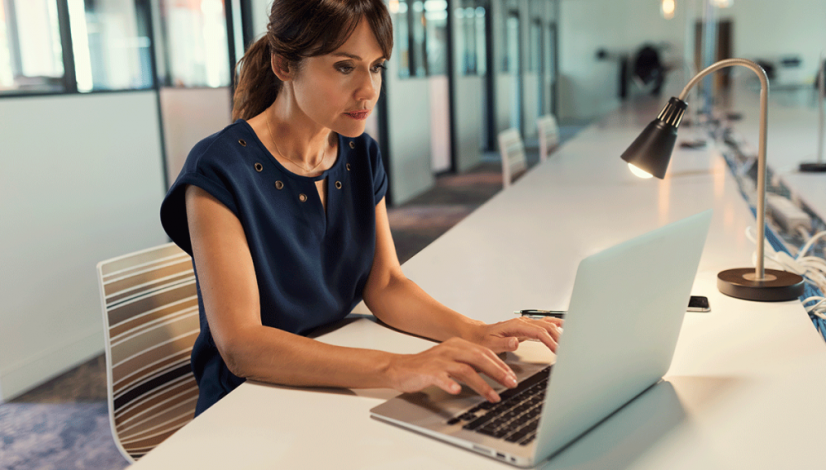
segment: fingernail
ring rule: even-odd
[[[508,386],[514,387],[517,385],[517,381],[516,381],[515,377],[508,377],[506,381]]]
[[[489,395],[488,400],[495,403],[498,403],[501,399],[497,393],[493,392]]]
[[[514,338],[511,338],[509,342],[509,347],[512,348],[517,348],[518,346],[518,340]]]

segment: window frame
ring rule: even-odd
[[[142,88],[105,89],[82,92],[78,90],[75,60],[70,22],[68,0],[55,0],[57,8],[59,32],[62,50],[63,67],[64,71],[62,81],[64,89],[60,91],[18,91],[0,92],[0,100],[50,96],[75,95],[90,95],[112,93],[138,93],[150,91],[157,91],[168,86],[161,82],[158,73],[158,58],[156,30],[156,16],[153,11],[152,3],[160,0],[133,0],[137,14],[145,17],[147,21],[147,27],[151,34],[149,47],[151,86]],[[234,88],[234,62],[241,58],[235,57],[233,42],[235,35],[234,26],[232,22],[233,13],[230,1],[223,1],[227,22],[227,45],[230,62],[230,88]],[[250,16],[251,6],[250,0],[240,0],[242,17],[245,21]],[[242,23],[242,35],[247,46],[251,38],[251,24]],[[187,89],[210,88],[214,87],[187,87]]]

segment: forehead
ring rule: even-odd
[[[337,49],[328,55],[338,56],[346,54],[352,56],[358,56],[363,60],[370,61],[384,57],[383,52],[369,23],[366,19],[362,18],[356,28],[346,41]]]

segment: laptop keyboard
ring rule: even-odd
[[[463,429],[523,445],[527,445],[535,439],[539,420],[543,404],[550,371],[552,365],[519,382],[516,388],[503,391],[500,395],[501,401],[498,403],[484,402],[469,410],[448,420],[447,425],[455,425],[464,422]]]

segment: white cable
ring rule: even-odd
[[[825,236],[826,236],[826,231],[821,231],[810,238],[806,243],[801,249],[799,253],[799,257],[805,255],[808,251],[814,245],[816,241]]]
[[[826,231],[817,234],[809,239],[795,258],[787,253],[775,251],[771,244],[764,240],[764,254],[765,258],[774,262],[780,266],[785,270],[803,276],[806,282],[818,288],[823,292],[826,292],[826,260],[815,256],[803,256],[813,245],[818,239],[826,235]],[[747,227],[746,232],[746,236],[754,243],[756,243],[753,227]],[[754,265],[756,263],[756,252],[752,256]]]
[[[815,304],[806,308],[807,313],[811,313],[821,318],[826,319],[826,298],[819,296],[813,296],[804,300],[803,303],[804,305],[809,302],[817,300],[818,302]]]

